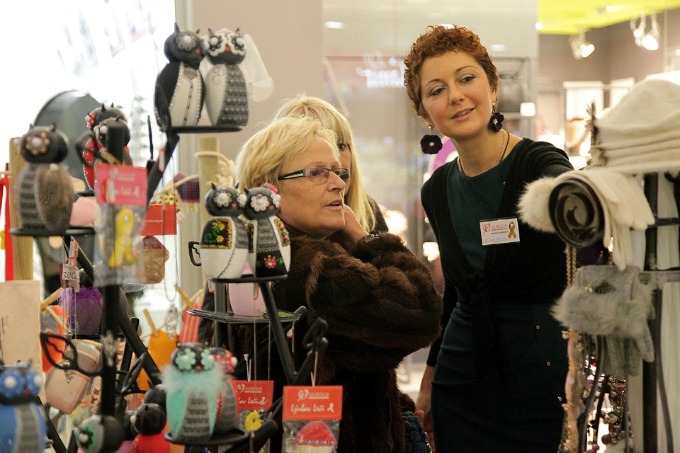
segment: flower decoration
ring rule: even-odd
[[[201,365],[203,366],[204,370],[209,370],[213,368],[215,361],[214,363],[214,358],[210,350],[208,349],[203,349],[201,352]]]
[[[239,205],[243,207],[244,206],[245,206],[248,200],[248,198],[246,194],[242,192],[241,191],[238,195],[237,200]]]
[[[185,33],[181,33],[177,36],[176,41],[178,48],[184,51],[190,51],[196,47],[196,42],[193,36],[189,34]]]
[[[180,371],[189,371],[193,368],[196,358],[196,354],[192,349],[185,348],[182,352],[175,357],[175,364]]]
[[[232,201],[230,194],[226,192],[218,191],[220,192],[216,192],[214,199],[215,204],[220,207],[227,207]]]
[[[43,154],[46,152],[50,144],[50,141],[48,137],[46,132],[42,132],[38,135],[34,135],[29,138],[31,139],[26,141],[25,147],[27,151],[34,155]]]
[[[276,208],[279,208],[281,198],[280,194],[276,193],[272,193],[271,197],[273,203]]]
[[[214,34],[211,29],[210,32],[210,36],[208,40],[209,47],[209,51],[215,51],[219,50],[222,46],[223,39],[220,35]]]
[[[268,256],[264,258],[264,264],[268,269],[272,269],[276,267],[276,260],[273,256],[269,255]]]
[[[257,194],[256,196],[251,198],[250,204],[254,211],[259,212],[263,212],[267,210],[270,205],[267,197],[261,194]]]

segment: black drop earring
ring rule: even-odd
[[[502,113],[496,111],[496,105],[494,102],[492,105],[492,114],[489,121],[488,125],[489,129],[493,130],[495,132],[499,132],[502,128],[502,124],[504,120],[504,117]]]
[[[439,136],[431,133],[423,136],[420,142],[422,152],[426,154],[437,154],[442,148],[442,142]],[[432,132],[432,126],[429,126],[430,132]]]

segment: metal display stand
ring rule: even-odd
[[[306,314],[306,308],[302,307],[282,320],[271,289],[271,282],[286,279],[286,275],[269,278],[259,278],[252,275],[245,275],[237,279],[215,279],[215,311],[211,313],[200,310],[189,310],[193,314],[215,321],[215,346],[224,344],[218,325],[222,323],[252,323],[253,319],[245,320],[234,316],[227,307],[226,284],[249,282],[259,284],[267,310],[267,315],[258,321],[269,325],[273,333],[275,344],[281,358],[287,383],[291,385],[303,385],[313,369],[315,354],[324,351],[327,345],[325,336],[327,325],[324,320],[318,319],[311,325],[303,342],[309,351],[300,369],[296,370],[292,355],[287,345],[284,323],[293,321]],[[102,339],[123,336],[126,341],[126,349],[121,367],[129,368],[132,352],[138,358],[138,362],[133,368],[137,374],[143,368],[153,386],[163,383],[161,372],[138,335],[134,321],[120,314],[120,298],[123,293],[119,285],[108,285],[100,288],[103,296],[103,310],[100,330]],[[190,451],[199,451],[208,446],[221,446],[220,451],[233,453],[258,451],[281,426],[282,402],[279,398],[267,412],[261,428],[254,432],[246,432],[236,429],[226,434],[214,437],[202,445],[186,444],[167,435],[167,439],[174,443],[187,445]],[[117,369],[115,360],[107,360],[107,353],[105,348],[101,371],[97,372],[101,379],[101,404],[98,415],[115,417],[121,424],[125,408],[116,400],[121,399],[126,385],[117,378],[122,373]],[[166,168],[179,142],[179,133],[231,132],[241,130],[236,127],[185,127],[168,130],[163,166],[156,160],[148,170],[146,204],[149,204],[162,177],[162,168]],[[64,446],[55,427],[48,419],[48,434],[56,453],[76,453],[78,446],[72,433],[68,447]],[[94,267],[88,256],[81,250],[76,260],[90,281],[95,282]],[[67,252],[72,241],[78,241],[73,235],[94,234],[94,228],[74,228],[67,231],[63,238],[64,246]],[[76,359],[74,364],[60,368],[80,371]],[[49,337],[40,336],[44,349],[49,346]],[[12,234],[29,236],[31,232],[13,230]],[[136,377],[127,377],[131,381],[135,381]]]
[[[646,246],[645,257],[645,271],[649,271],[648,276],[654,285],[653,296],[653,306],[656,317],[650,324],[650,328],[655,352],[655,361],[651,363],[643,362],[643,451],[651,453],[662,451],[668,453],[674,453],[673,438],[666,386],[663,374],[663,364],[661,356],[661,332],[663,289],[664,283],[680,281],[680,271],[659,271],[657,267],[657,227],[669,225],[680,225],[680,219],[658,219],[658,173],[644,175],[644,192],[656,221],[654,225],[645,231]],[[666,432],[666,444],[663,449],[659,449],[657,432],[662,429]],[[664,421],[663,426],[658,426],[658,413],[660,409]],[[660,408],[657,402],[657,391],[659,396]]]
[[[283,320],[277,308],[271,286],[272,282],[286,279],[287,275],[265,278],[247,274],[235,279],[211,279],[215,289],[215,302],[214,313],[193,309],[188,313],[214,321],[214,346],[224,345],[226,339],[222,338],[220,324],[249,323],[265,323],[269,325],[273,334],[274,342],[282,362],[287,384],[292,385],[304,385],[313,370],[315,355],[325,350],[327,343],[325,336],[327,325],[323,319],[317,319],[310,327],[303,341],[308,352],[300,368],[296,370],[293,358],[287,344],[284,324],[293,322],[307,313],[303,306],[294,313],[289,315]],[[192,451],[202,451],[202,447],[219,446],[221,452],[236,453],[258,451],[281,426],[282,408],[282,400],[278,399],[266,412],[261,428],[254,432],[246,432],[236,429],[224,435],[216,436],[201,444],[185,443],[166,434],[166,439],[174,443],[185,445]],[[230,283],[248,283],[258,284],[263,296],[266,308],[266,316],[258,319],[235,317],[228,304],[226,285]],[[168,133],[167,147],[165,154],[167,163],[179,141],[179,133],[231,132],[240,128],[198,127],[175,129]],[[156,164],[149,173],[147,191],[147,203],[150,201],[161,175]]]

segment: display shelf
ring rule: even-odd
[[[61,232],[51,232],[44,229],[10,228],[10,234],[17,236],[44,237],[55,236],[59,236]],[[95,232],[93,227],[70,227],[63,232],[64,235],[74,236],[83,235],[93,235]]]
[[[188,311],[188,313],[196,316],[221,323],[232,324],[267,324],[271,321],[270,316],[266,313],[260,316],[241,316],[230,313],[217,313],[212,311],[197,309],[192,309]],[[278,313],[279,318],[282,324],[288,323],[292,323],[298,320],[300,316],[294,313],[279,310]]]
[[[235,429],[227,433],[214,435],[207,439],[201,440],[190,440],[176,439],[169,433],[164,434],[165,439],[172,443],[181,445],[201,447],[219,446],[224,447],[229,447],[249,440],[250,434],[240,429]]]
[[[214,126],[199,125],[195,126],[190,126],[172,127],[167,133],[168,135],[173,134],[182,134],[205,133],[215,133],[236,132],[240,131],[242,127],[234,126]]]

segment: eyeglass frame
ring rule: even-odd
[[[344,181],[348,180],[350,176],[350,170],[346,168],[336,168],[334,169],[322,167],[308,167],[310,168],[305,168],[281,175],[277,178],[279,181],[300,178],[305,176],[312,182],[318,184],[322,184],[327,182],[331,172]],[[313,170],[321,170],[324,180],[322,181],[316,181],[312,180],[312,177],[309,173]]]

